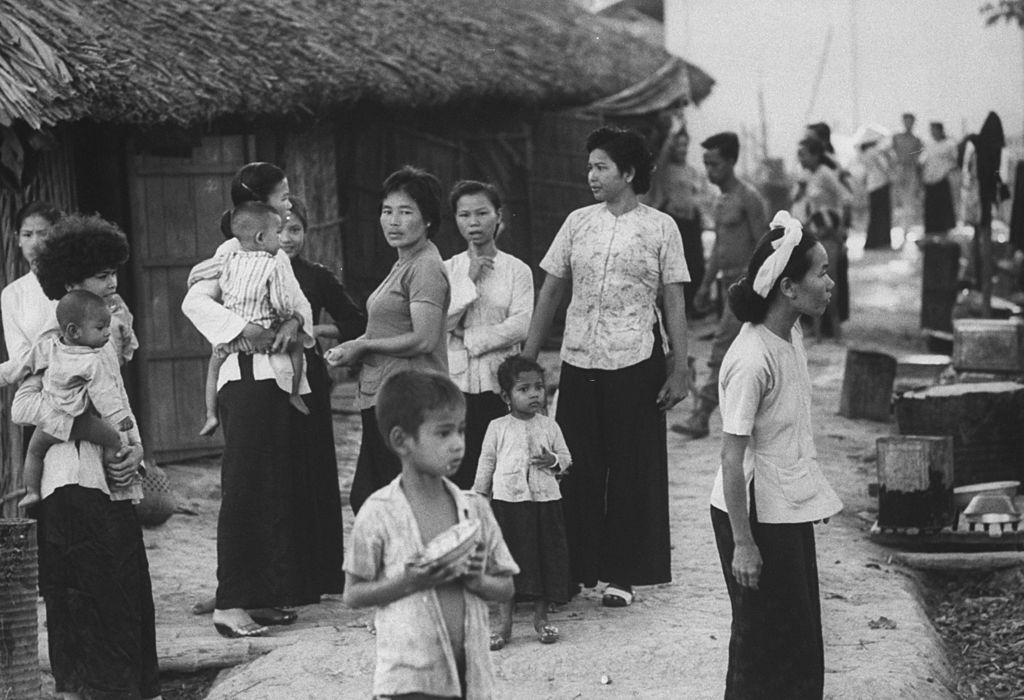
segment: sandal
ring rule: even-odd
[[[546,623],[536,630],[541,644],[552,644],[556,642],[560,639],[560,632],[556,626]]]
[[[259,625],[254,622],[238,627],[223,623],[216,623],[215,621],[214,626],[217,632],[222,636],[228,638],[244,638],[264,636],[271,631],[265,626]]]
[[[287,625],[293,624],[297,619],[297,614],[295,611],[278,608],[266,608],[264,609],[250,610],[249,613],[254,623],[264,626]]]
[[[632,592],[614,585],[608,585],[602,597],[602,605],[606,607],[627,607],[633,602],[634,596]]]
[[[490,651],[498,651],[504,648],[507,643],[507,639],[502,635],[498,633],[492,633],[490,637],[490,641],[489,645]]]

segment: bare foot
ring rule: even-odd
[[[192,615],[202,615],[212,613],[216,607],[216,597],[205,598],[194,603],[191,609]]]
[[[291,395],[289,400],[291,404],[296,410],[305,415],[310,415],[310,411],[301,396],[296,395]]]
[[[199,432],[199,436],[208,436],[213,435],[219,425],[219,419],[214,415],[208,415],[204,424]]]
[[[40,493],[36,490],[28,489],[26,494],[19,502],[17,507],[26,508],[35,505],[41,501]]]

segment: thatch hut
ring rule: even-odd
[[[388,269],[392,254],[376,234],[376,192],[384,173],[406,162],[422,164],[448,183],[462,176],[496,179],[507,193],[512,217],[508,246],[533,264],[567,211],[585,200],[579,144],[583,134],[603,117],[566,111],[624,91],[652,76],[659,76],[659,103],[699,102],[714,82],[699,69],[643,43],[566,1],[546,0],[252,0],[242,3],[136,0],[0,0],[0,219],[5,233],[1,284],[23,272],[9,233],[11,214],[23,201],[46,197],[70,209],[96,211],[118,222],[130,236],[133,256],[121,289],[134,311],[142,345],[129,378],[148,449],[166,456],[210,451],[211,443],[196,439],[206,345],[178,312],[187,269],[221,242],[215,221],[228,203],[228,180],[239,165],[254,159],[273,160],[288,170],[292,190],[306,198],[314,224],[311,257],[340,270],[356,296],[364,295]],[[7,461],[20,450],[4,413],[0,418]],[[458,246],[453,227],[438,236],[444,253]],[[9,486],[13,467],[0,468],[0,494]]]

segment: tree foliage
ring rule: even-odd
[[[981,14],[985,17],[985,22],[988,27],[1003,21],[1010,23],[1016,23],[1019,27],[1024,28],[1024,0],[999,0],[995,2],[986,2],[981,5],[979,9]]]

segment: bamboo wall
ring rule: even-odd
[[[3,255],[0,267],[0,289],[24,274],[27,269],[16,242],[13,218],[18,209],[26,203],[35,200],[48,200],[69,211],[77,208],[77,195],[74,176],[74,166],[69,132],[65,130],[58,134],[58,148],[42,155],[39,170],[34,182],[21,192],[0,187],[0,227]],[[10,404],[15,388],[2,388],[0,392],[0,496],[20,487],[22,455],[21,429],[10,422]],[[7,517],[16,517],[16,500],[4,503],[0,515]],[[6,344],[0,342],[0,357],[7,359]],[[0,341],[4,335],[0,327]]]

